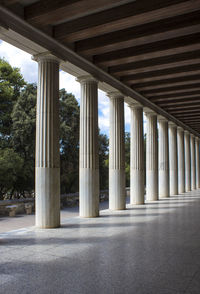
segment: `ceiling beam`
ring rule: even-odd
[[[134,80],[130,82],[130,84],[132,87],[133,88],[137,88],[147,86],[158,86],[167,84],[171,83],[171,85],[178,82],[190,81],[194,81],[198,79],[200,79],[200,71],[196,71],[194,74],[194,72],[190,72],[187,74],[182,74],[182,73],[175,77],[173,75],[169,75],[160,77],[152,78],[154,79],[149,78],[140,80]]]
[[[179,84],[175,86],[171,86],[171,84],[168,84],[168,87],[160,87],[160,85],[157,86],[157,88],[149,89],[141,88],[137,89],[142,95],[153,94],[162,93],[166,93],[166,91],[172,91],[174,92],[179,90],[181,91],[185,90],[186,92],[190,90],[191,89],[198,89],[200,86],[200,80],[198,81],[193,83],[187,84],[189,83],[185,83]],[[161,90],[162,92],[160,92]]]
[[[133,88],[135,87],[135,88],[138,87],[138,84],[157,85],[167,84],[169,80],[172,84],[177,82],[178,81],[184,81],[182,80],[189,81],[194,80],[198,79],[198,78],[200,74],[200,70],[196,70],[194,71],[190,71],[186,72],[175,73],[164,75],[152,77],[141,78],[127,81],[122,81],[128,85],[132,86]],[[119,80],[121,80],[120,78]],[[136,87],[135,86],[136,85]]]
[[[147,68],[151,68],[154,66],[162,66],[170,64],[175,64],[175,65],[179,62],[183,62],[185,61],[199,59],[200,54],[200,50],[195,50],[187,52],[183,53],[175,54],[174,55],[158,57],[150,59],[141,60],[133,62],[110,67],[108,67],[108,72],[112,74],[115,74],[120,75],[132,70],[134,67],[134,69]]]
[[[195,33],[190,35],[186,36],[177,37],[166,40],[164,40],[156,42],[149,43],[147,47],[146,43],[145,45],[140,45],[131,47],[124,49],[114,51],[98,55],[95,55],[93,60],[95,64],[103,64],[107,66],[110,66],[119,64],[123,62],[124,63],[129,63],[132,57],[140,55],[143,54],[153,53],[157,52],[159,54],[160,51],[164,51],[172,49],[174,50],[172,54],[176,54],[176,48],[184,47],[188,45],[199,44],[200,42],[198,38],[200,38],[200,33]],[[181,49],[184,50],[184,48]],[[186,49],[185,52],[187,51]]]
[[[92,15],[57,25],[54,30],[57,39],[69,42],[69,43],[81,40],[86,38],[93,37],[118,30],[120,30],[131,27],[148,23],[152,20],[156,21],[161,19],[168,18],[170,14],[171,17],[180,15],[182,14],[196,11],[200,9],[200,4],[198,0],[183,1],[175,0],[150,0],[146,1],[136,1],[132,3],[111,9],[104,12],[100,12]]]
[[[200,96],[199,98],[195,100],[191,99],[192,100],[187,100],[181,99],[181,101],[175,100],[168,102],[167,101],[155,102],[155,103],[161,107],[165,107],[172,106],[174,107],[179,106],[185,106],[189,105],[198,104],[200,103]]]
[[[200,110],[200,101],[198,102],[188,104],[190,105],[186,104],[179,105],[175,104],[170,106],[170,105],[163,106],[162,104],[162,106],[165,110],[169,111],[174,110],[172,111],[187,110],[196,110],[196,109]]]
[[[175,111],[177,110],[169,111],[169,113],[171,113],[173,115],[180,114],[180,115],[184,114],[182,115],[189,114],[199,114],[200,116],[200,109],[196,109],[198,108],[196,107],[193,108],[181,110],[179,110]]]
[[[180,100],[185,99],[189,100],[188,101],[192,99],[199,99],[200,95],[198,94],[194,94],[196,95],[191,95],[189,96],[187,95],[179,97],[177,96],[166,98],[161,98],[159,97],[149,99],[151,98],[148,99],[153,102],[153,103],[161,101],[174,101],[180,99]]]
[[[100,0],[96,1],[92,0],[61,0],[57,1],[53,0],[42,0],[25,7],[24,14],[26,20],[34,24],[41,24],[46,25],[54,23],[58,23],[62,21],[62,20],[67,21],[78,18],[87,16],[88,15],[109,9],[120,5],[127,4],[127,2],[134,2],[130,0]]]
[[[151,98],[152,97],[161,97],[162,99],[162,95],[166,98],[170,97],[171,94],[172,95],[175,96],[176,94],[178,98],[180,96],[183,95],[191,95],[200,93],[200,85],[195,88],[194,87],[192,88],[187,88],[183,89],[179,88],[178,90],[173,90],[167,91],[169,90],[163,91],[158,91],[154,93],[146,93],[145,97]],[[169,95],[168,97],[167,95],[168,95]]]
[[[191,13],[173,17],[154,22],[155,21],[139,26],[133,27],[123,30],[116,31],[111,33],[105,34],[92,38],[84,39],[84,40],[75,42],[76,53],[77,51],[85,55],[96,55],[104,53],[115,50],[121,49],[138,45],[146,44],[150,43],[154,41],[159,41],[165,39],[169,39],[173,37],[171,36],[177,37],[190,34],[195,32],[199,32],[200,16],[200,10],[195,12]]]
[[[196,85],[200,85],[200,80],[198,79],[196,80],[190,80],[179,82],[172,83],[162,84],[161,85],[157,83],[156,85],[148,86],[146,86],[135,88],[136,90],[137,91],[141,93],[144,91],[154,91],[158,89],[159,90],[165,89],[169,89],[174,87],[189,86],[195,87]]]
[[[147,78],[151,77],[164,76],[172,74],[175,78],[175,75],[173,74],[186,73],[187,73],[191,71],[195,71],[200,70],[200,62],[199,64],[195,64],[183,66],[171,68],[169,69],[165,69],[153,71],[141,73],[136,74],[132,75],[122,76],[120,78],[121,81],[127,81],[141,79]]]
[[[144,96],[150,99],[155,97],[157,98],[157,97],[161,99],[173,98],[176,99],[178,97],[183,97],[181,98],[187,97],[189,100],[192,96],[193,97],[199,96],[200,98],[200,90],[196,90],[198,91],[192,91],[185,93],[186,92],[176,93],[166,94],[155,96],[157,95],[151,95],[150,97],[148,96]]]

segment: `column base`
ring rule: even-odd
[[[131,174],[130,193],[130,204],[139,205],[144,204],[144,171],[142,170],[131,170]]]
[[[79,211],[80,217],[87,218],[98,217],[99,215],[99,170],[97,169],[84,168],[80,168],[79,183]]]
[[[125,171],[123,170],[118,170],[110,169],[109,172],[109,209],[114,210],[125,210],[126,208],[126,199],[125,180]]]
[[[58,228],[60,225],[60,168],[59,168],[36,167],[36,210],[36,214],[35,218],[36,222],[36,227],[41,228],[47,229],[52,228]]]
[[[146,200],[151,201],[157,201],[158,199],[158,176],[157,172],[153,171],[147,171],[147,175],[146,192]]]

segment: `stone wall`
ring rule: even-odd
[[[25,214],[25,205],[26,203],[30,203],[32,205],[32,209],[34,213],[35,207],[35,199],[33,198],[25,198],[27,199],[22,199],[6,200],[0,201],[0,215],[4,215],[7,216],[8,214],[8,209],[6,209],[6,206],[13,205],[17,205],[16,214]],[[77,192],[78,193],[65,194],[61,195],[61,209],[67,207],[71,207],[78,206],[79,204],[79,193]],[[103,190],[101,191],[100,192],[100,202],[107,201],[109,197],[109,191],[107,190]],[[129,188],[126,188],[127,197],[129,194]]]

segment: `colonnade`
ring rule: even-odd
[[[59,148],[59,59],[48,54],[42,54],[34,58],[38,61],[39,76],[37,100],[36,141],[36,226],[43,228],[54,228],[60,226],[60,173]],[[146,201],[155,201],[161,198],[186,192],[200,187],[199,138],[157,114],[151,110],[145,110],[147,121],[146,154]],[[93,76],[82,76],[77,79],[80,83],[81,89],[80,116],[80,142],[79,165],[79,193],[80,217],[97,217],[99,213],[99,174],[98,151],[98,82]],[[109,209],[114,210],[122,210],[126,208],[125,177],[124,119],[124,97],[121,92],[108,92],[110,103],[109,174]],[[143,106],[137,103],[130,103],[131,116],[130,177],[130,204],[145,204],[144,168]]]

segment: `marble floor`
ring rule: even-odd
[[[42,230],[29,227],[0,234],[0,294],[7,294],[31,294],[35,293],[40,294],[61,294],[65,293],[70,294],[130,294],[176,294],[180,293],[195,294],[200,293],[200,189],[185,194],[138,206],[128,204],[126,210],[111,212],[105,209],[101,211],[101,217],[94,219],[82,219],[78,217],[66,218],[62,219],[62,227],[58,229]]]

